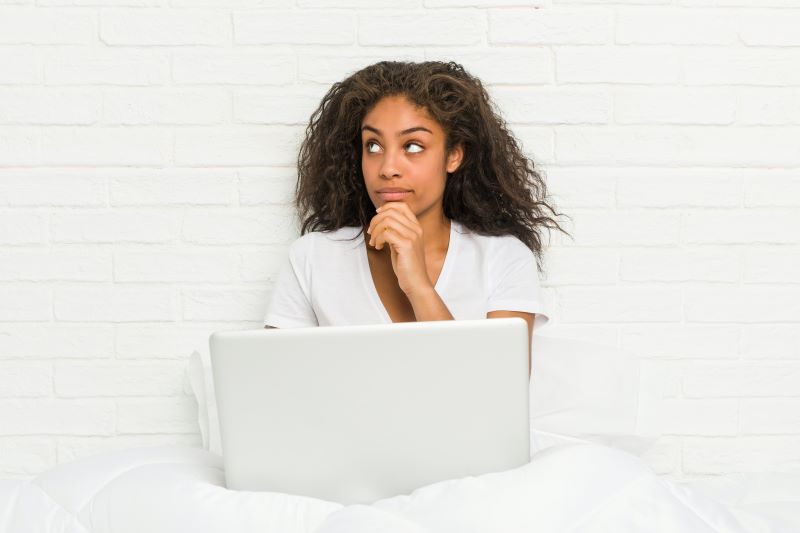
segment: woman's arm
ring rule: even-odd
[[[498,318],[519,317],[525,319],[528,325],[528,329],[529,337],[528,341],[529,351],[529,379],[532,373],[531,362],[531,345],[534,321],[536,315],[532,313],[511,311],[504,311],[498,310],[496,311],[491,311],[487,313],[487,319]]]
[[[445,304],[433,287],[430,287],[407,296],[411,304],[417,321],[453,320],[454,318]]]

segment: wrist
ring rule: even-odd
[[[406,296],[412,304],[417,300],[424,300],[429,298],[432,296],[437,294],[433,285],[431,284],[428,284],[416,287],[406,292]]]

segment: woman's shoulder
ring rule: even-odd
[[[333,230],[315,231],[308,232],[294,240],[291,244],[289,250],[291,255],[297,258],[303,258],[308,257],[317,250],[324,252],[329,251],[333,248],[343,248],[347,247],[352,248],[356,247],[361,240],[357,238],[360,228],[348,226]]]
[[[459,223],[456,228],[462,239],[473,243],[473,245],[482,249],[490,255],[499,254],[524,254],[526,249],[529,253],[531,251],[524,242],[515,235],[511,234],[491,235],[469,229]]]

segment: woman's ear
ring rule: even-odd
[[[446,168],[447,173],[451,173],[456,171],[459,167],[463,159],[464,152],[463,148],[463,144],[460,143],[453,148],[450,152],[447,157]]]

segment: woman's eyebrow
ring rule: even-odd
[[[414,126],[416,127],[409,128],[398,133],[397,132],[397,136],[401,136],[417,131],[425,131],[431,134],[433,134],[431,130],[421,126]],[[367,130],[372,131],[379,135],[382,135],[382,132],[376,128],[368,125],[362,126],[362,131]]]

